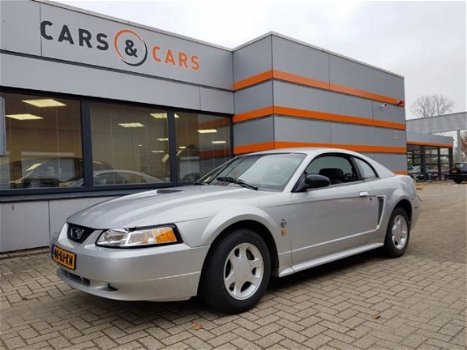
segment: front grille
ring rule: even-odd
[[[67,235],[68,239],[80,243],[84,242],[94,231],[94,229],[82,226],[70,224],[68,228]]]

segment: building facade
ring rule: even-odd
[[[365,153],[397,173],[407,174],[406,142],[403,77],[275,33],[270,33],[234,49],[227,49],[152,28],[54,3],[38,1],[1,1],[0,83],[0,252],[47,245],[49,234],[58,231],[68,215],[87,206],[116,196],[152,188],[175,186],[192,182],[235,154],[286,147],[327,146],[349,149]]]

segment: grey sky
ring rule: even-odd
[[[453,112],[466,111],[466,2],[367,2],[345,1],[336,2],[326,1],[220,1],[59,1],[78,7],[135,22],[231,48],[242,44],[269,31],[274,31],[405,76],[406,105],[410,106],[419,95],[440,93],[456,101]],[[409,107],[406,111],[408,119],[412,116]]]

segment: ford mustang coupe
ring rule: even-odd
[[[338,149],[300,148],[261,152],[235,157],[189,186],[159,189],[126,196],[101,203],[72,215],[51,241],[51,255],[58,265],[57,275],[70,286],[95,295],[116,300],[145,300],[158,301],[185,300],[199,294],[214,309],[227,313],[238,313],[252,308],[264,294],[271,276],[283,277],[302,270],[377,248],[390,258],[401,257],[407,249],[410,233],[418,218],[419,202],[413,180],[408,176],[396,175],[382,165],[363,155]]]

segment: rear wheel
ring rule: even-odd
[[[407,214],[405,210],[397,206],[391,215],[388,226],[386,234],[385,241],[383,249],[383,253],[390,258],[396,258],[402,256],[405,252],[407,248],[409,242],[410,232],[410,227],[409,220]]]
[[[268,286],[271,272],[271,263],[270,254],[266,244],[260,235],[249,229],[240,229],[231,232],[213,246],[206,262],[201,281],[201,293],[206,303],[216,310],[227,313],[239,313],[254,307],[259,301]]]
[[[454,182],[457,184],[461,184],[462,182],[462,180],[460,179],[454,179]]]

